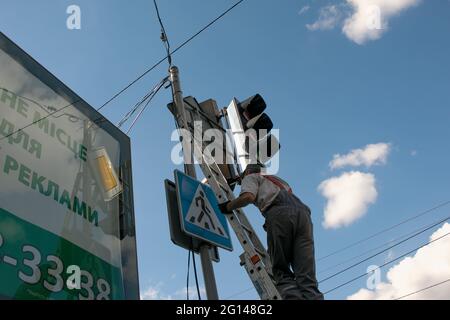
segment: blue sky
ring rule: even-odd
[[[280,132],[282,146],[280,175],[291,183],[295,191],[313,210],[317,256],[321,257],[361,238],[450,199],[450,150],[448,146],[450,108],[450,43],[448,39],[450,28],[450,1],[422,1],[388,16],[389,28],[377,39],[358,43],[342,31],[342,25],[351,7],[341,5],[344,1],[314,1],[286,0],[282,2],[247,0],[219,22],[176,54],[173,61],[180,69],[184,93],[200,100],[214,98],[221,107],[226,107],[233,97],[243,99],[258,92],[266,99],[269,113]],[[130,2],[115,0],[50,0],[32,1],[1,1],[0,26],[2,31],[94,107],[99,107],[115,93],[162,57],[164,52],[152,1],[137,0]],[[170,160],[173,121],[165,106],[171,99],[169,90],[159,93],[131,133],[140,282],[142,292],[151,289],[155,298],[183,298],[178,292],[185,287],[187,252],[170,243],[163,180],[173,177],[174,166]],[[317,189],[321,182],[353,170],[373,174],[378,195],[364,215],[349,225],[335,229],[327,229],[322,225],[326,200]],[[231,5],[232,1],[171,0],[158,2],[171,43],[175,47]],[[250,287],[249,279],[239,265],[240,244],[234,239],[235,252],[221,251],[221,263],[214,265],[220,297],[225,298]],[[162,64],[102,111],[115,124],[152,87],[167,73],[167,64]],[[329,163],[335,154],[344,154],[373,143],[390,143],[390,151],[384,164],[330,170]],[[448,214],[450,208],[444,207],[357,247],[319,262],[319,270],[430,223]],[[383,264],[386,258],[384,254],[320,286],[324,291],[364,272],[369,264]],[[66,29],[66,7],[72,4],[80,5],[82,15],[82,30]],[[365,278],[327,295],[328,299],[343,299],[365,286]],[[391,255],[395,256],[415,247],[431,236],[429,232],[395,249]],[[246,211],[263,239],[262,219],[254,207]],[[328,23],[317,30],[306,27],[323,18],[331,18]],[[256,298],[255,291],[249,291],[234,298]]]

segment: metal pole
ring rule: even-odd
[[[200,247],[200,256],[202,268],[203,275],[205,284],[205,288],[208,300],[219,300],[214,271],[212,261],[210,255],[210,246],[207,244],[202,244]]]
[[[200,247],[200,255],[203,275],[205,284],[205,288],[208,300],[219,300],[216,283],[212,261],[210,255],[210,248],[207,243],[203,243]],[[172,85],[173,96],[178,123],[181,123],[181,129],[185,130],[184,132],[190,131],[188,125],[186,113],[184,106],[183,95],[181,88],[178,68],[176,66],[172,66],[169,71]],[[180,136],[182,140],[185,165],[185,173],[193,178],[197,179],[197,177],[193,160],[193,153],[192,142],[183,135],[183,131],[181,131]]]
[[[190,131],[188,125],[188,121],[186,113],[184,106],[183,95],[181,88],[178,68],[175,66],[173,66],[169,69],[172,86],[173,96],[175,106],[177,122],[181,124],[180,131],[180,137],[183,147],[184,163],[185,173],[197,180],[194,163],[193,151],[193,147],[190,135],[186,133]]]

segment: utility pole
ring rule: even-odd
[[[180,131],[180,139],[182,139],[183,152],[185,165],[184,164],[185,173],[195,179],[197,178],[194,162],[194,154],[192,140],[190,140],[185,135],[185,133],[190,132],[183,99],[183,93],[181,89],[179,74],[179,69],[175,66],[171,66],[169,70],[170,76],[170,80],[172,84],[173,96],[175,107],[175,111],[177,123],[181,124]],[[201,262],[207,297],[208,300],[219,300],[217,289],[213,266],[210,254],[210,248],[209,244],[203,242],[200,246],[199,251]]]

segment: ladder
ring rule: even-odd
[[[215,160],[212,156],[203,152],[205,145],[202,140],[200,142],[195,134],[195,120],[202,120],[198,106],[191,106],[189,121],[188,120],[187,107],[184,101],[179,78],[179,71],[177,67],[171,66],[169,70],[172,87],[173,101],[173,112],[178,130],[186,130],[190,133],[190,137],[194,150],[190,149],[190,158],[196,157],[202,171],[214,193],[219,203],[223,203],[227,201],[233,201],[235,197],[231,188]],[[244,266],[257,292],[262,300],[281,300],[281,296],[275,286],[272,276],[272,265],[268,254],[242,209],[237,209],[232,213],[226,215],[228,221],[235,233],[244,251],[240,256],[240,265]],[[183,144],[183,153],[185,146],[188,147],[187,142],[180,131],[180,138]],[[192,163],[187,165],[184,168],[195,173]],[[186,163],[186,153],[184,155]]]
[[[233,213],[225,215],[229,223],[233,229],[244,251],[240,256],[240,265],[245,268],[257,292],[262,300],[281,300],[281,296],[275,286],[272,276],[272,265],[268,254],[264,246],[260,240],[242,209],[236,209]],[[235,196],[231,188],[214,158],[210,155],[203,152],[205,145],[203,142],[198,140],[193,131],[194,129],[191,123],[188,123],[188,131],[190,131],[193,146],[193,150],[202,171],[210,186],[214,192],[219,203],[234,200]]]

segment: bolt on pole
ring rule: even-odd
[[[190,131],[183,99],[183,93],[181,89],[179,74],[179,70],[176,66],[172,66],[169,70],[171,83],[172,83],[173,96],[175,107],[175,111],[177,123],[181,124],[180,131],[180,138],[182,141],[183,151],[185,166],[185,173],[195,179],[197,178],[194,162],[194,156],[192,142],[192,138],[186,133]],[[210,255],[210,247],[207,243],[203,243],[200,247],[200,254],[201,262],[205,285],[205,288],[208,300],[219,300],[212,261]]]

